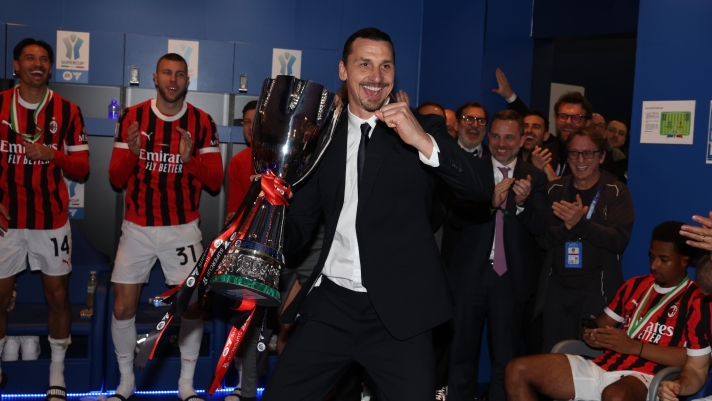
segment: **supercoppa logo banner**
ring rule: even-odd
[[[301,78],[301,67],[302,51],[300,50],[285,49],[273,48],[272,67],[272,78],[275,78],[279,75],[289,75],[297,78]]]
[[[198,91],[199,71],[199,41],[191,41],[168,39],[168,53],[176,53],[182,56],[187,61],[188,67],[188,75],[190,79],[188,90],[192,91]]]
[[[90,32],[57,31],[56,60],[57,82],[88,83],[89,67],[90,37]]]
[[[68,179],[65,176],[64,180],[69,194],[69,206],[68,204],[69,219],[80,220],[84,218],[84,183],[81,183]]]

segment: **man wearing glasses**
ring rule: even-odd
[[[559,140],[559,150],[558,165],[556,171],[557,175],[561,177],[571,174],[567,161],[565,152],[567,139],[573,132],[581,128],[590,126],[592,123],[592,107],[589,101],[579,92],[567,92],[561,96],[555,104],[556,116],[555,120],[556,134]]]
[[[605,138],[606,121],[604,117],[599,113],[593,113],[591,118],[592,124],[595,130],[598,132]]]
[[[487,131],[488,112],[481,104],[475,101],[470,101],[460,106],[455,112],[457,120],[456,125],[458,143],[463,149],[477,157],[481,158],[484,155],[489,154],[489,149],[483,148],[482,143]]]
[[[592,124],[596,131],[602,135],[604,139],[607,139],[607,135],[608,133],[606,129],[607,124],[605,118],[601,114],[597,113],[592,113]],[[611,162],[620,160],[626,158],[626,156],[623,152],[616,148],[612,147],[609,143],[606,149],[609,156],[605,162]]]
[[[552,182],[549,191],[549,201],[554,215],[547,233],[537,239],[541,247],[546,250],[535,309],[535,317],[543,312],[544,330],[543,350],[550,350],[557,342],[567,339],[580,339],[582,319],[597,315],[610,301],[623,280],[621,265],[622,255],[629,241],[634,219],[633,202],[628,188],[613,175],[599,168],[607,156],[605,139],[590,126],[566,133],[566,157],[571,174]]]

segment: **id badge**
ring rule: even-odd
[[[566,251],[565,260],[565,268],[582,268],[582,242],[566,242],[565,247]]]

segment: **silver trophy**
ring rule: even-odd
[[[257,305],[277,306],[281,303],[278,288],[280,271],[284,266],[284,257],[282,253],[284,223],[287,201],[291,188],[304,180],[314,168],[333,137],[341,108],[335,104],[336,96],[317,83],[288,76],[280,75],[276,79],[265,79],[258,102],[253,129],[252,157],[255,169],[261,176],[254,181],[241,205],[228,225],[228,230],[234,230],[235,234],[230,236],[230,243],[217,269],[210,279],[210,289],[232,299],[253,299]]]

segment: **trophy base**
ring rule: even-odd
[[[210,290],[229,298],[238,300],[245,299],[254,299],[257,305],[271,307],[275,307],[281,305],[280,295],[278,291],[271,287],[262,283],[244,277],[227,274],[220,274],[212,277],[210,284]]]

